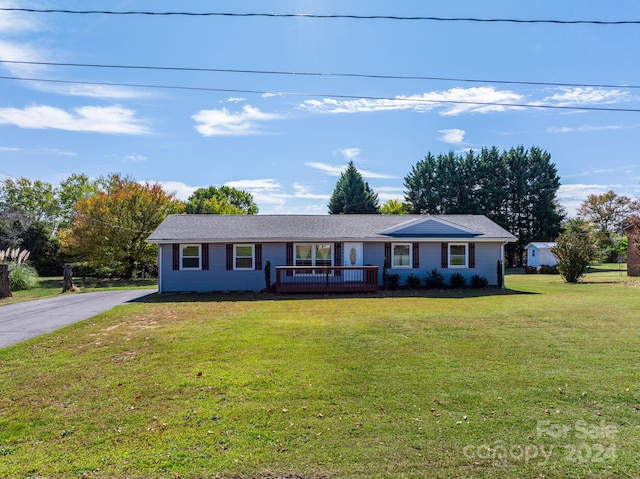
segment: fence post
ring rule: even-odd
[[[63,281],[63,288],[62,293],[68,292],[73,290],[74,288],[72,276],[73,275],[72,270],[72,265],[68,263],[64,264]]]
[[[12,297],[9,275],[8,264],[4,263],[0,263],[0,299],[3,298]]]

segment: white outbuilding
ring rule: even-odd
[[[557,263],[557,259],[551,252],[551,248],[555,246],[556,242],[531,242],[526,246],[527,254],[527,262],[528,266],[537,267],[542,265],[555,266]]]

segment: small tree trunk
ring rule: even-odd
[[[2,263],[0,266],[0,299],[10,297],[12,297],[11,288],[9,279],[9,275],[8,264]]]
[[[74,288],[72,276],[72,265],[68,263],[64,264],[63,283],[63,288],[62,293],[68,292],[73,290]]]

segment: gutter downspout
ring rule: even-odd
[[[159,272],[158,279],[158,294],[164,293],[163,292],[163,270],[162,263],[163,250],[160,244],[158,244],[158,274]]]
[[[506,274],[505,261],[505,247],[508,242],[505,241],[501,246],[501,253],[502,273],[502,289],[506,289],[505,281],[506,277],[505,272]]]

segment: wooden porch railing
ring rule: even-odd
[[[374,292],[378,290],[378,266],[363,266],[359,267],[343,266],[314,267],[310,266],[279,266],[275,268],[276,274],[276,293],[337,293],[360,292]]]

